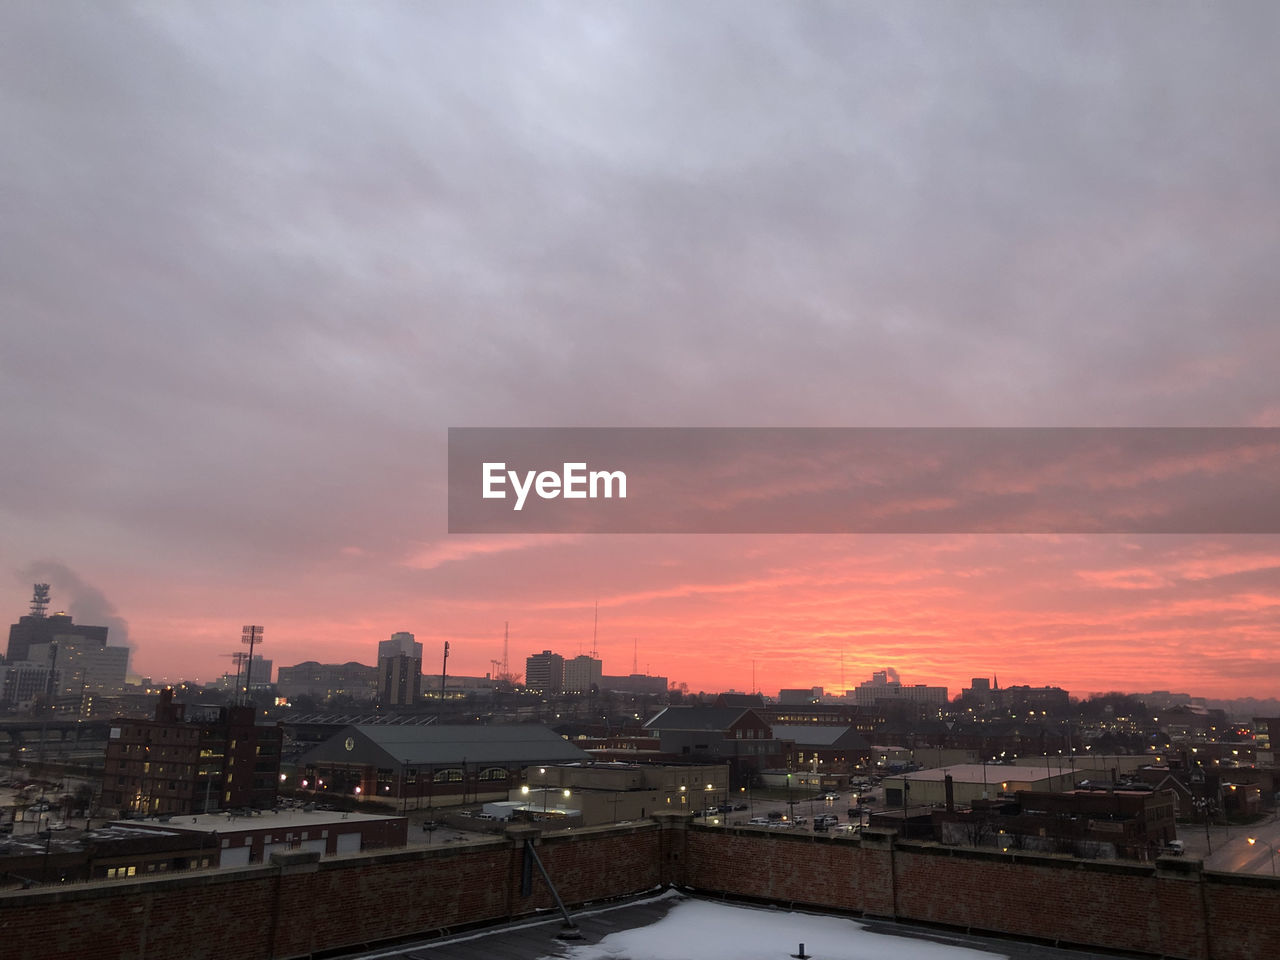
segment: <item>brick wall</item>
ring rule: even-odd
[[[852,840],[765,830],[707,828],[666,813],[645,824],[570,830],[537,839],[536,849],[568,905],[643,892],[667,883],[727,895],[1185,960],[1245,960],[1280,955],[1280,879],[1201,872],[1198,861],[1164,860],[1155,865],[1073,860],[1065,857],[961,849],[900,840],[886,830]],[[554,902],[536,869],[530,897],[520,892],[524,837],[516,827],[511,836],[477,843],[319,860],[313,854],[287,853],[273,864],[140,881],[92,884],[0,894],[0,954],[16,960],[69,960],[86,956],[169,960],[289,958],[467,928],[552,908]]]

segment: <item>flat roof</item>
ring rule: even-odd
[[[897,923],[714,901],[669,892],[658,896],[600,908],[569,911],[582,937],[568,943],[554,939],[563,922],[558,914],[436,940],[427,940],[345,955],[351,960],[529,960],[563,957],[597,960],[643,957],[659,960],[698,960],[703,957],[768,955],[786,960],[804,942],[807,953],[823,960],[864,960],[869,957],[929,958],[933,960],[974,960],[987,955],[996,960],[1104,960],[1104,955],[1086,950],[1064,949],[1003,938],[988,938]]]
[[[174,815],[169,820],[115,821],[110,826],[139,828],[152,831],[165,830],[185,832],[218,833],[248,832],[258,830],[329,826],[345,823],[386,821],[405,818],[354,812],[332,811],[304,811],[300,809],[267,810],[255,815],[229,814],[225,812],[196,815]]]
[[[1004,781],[1031,782],[1064,776],[1085,777],[1092,769],[1045,766],[1017,766],[990,764],[957,764],[905,773],[883,775],[883,780],[896,780],[904,778],[911,781],[944,781],[948,773],[956,783],[995,783]]]

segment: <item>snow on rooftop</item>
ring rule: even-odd
[[[806,954],[821,960],[993,960],[993,953],[871,932],[856,920],[692,900],[676,903],[662,919],[643,927],[611,934],[596,944],[570,947],[567,951],[547,955],[547,960],[731,960],[788,960],[803,942]]]

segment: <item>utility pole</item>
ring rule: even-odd
[[[443,707],[445,693],[447,670],[447,662],[450,646],[449,641],[444,641],[440,694],[441,706]]]

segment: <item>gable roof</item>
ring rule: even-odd
[[[772,725],[773,738],[780,740],[791,741],[799,747],[815,747],[840,748],[854,750],[871,750],[871,745],[852,726],[806,725]]]
[[[406,765],[430,766],[484,764],[509,765],[517,764],[583,762],[590,759],[586,753],[541,724],[399,726],[358,724],[345,727],[334,736],[306,753],[300,760],[305,764],[319,762],[369,764],[387,767]]]
[[[669,706],[644,723],[644,728],[659,731],[725,731],[729,729],[745,715],[750,714],[758,720],[758,716],[752,711],[737,707],[707,707]]]

